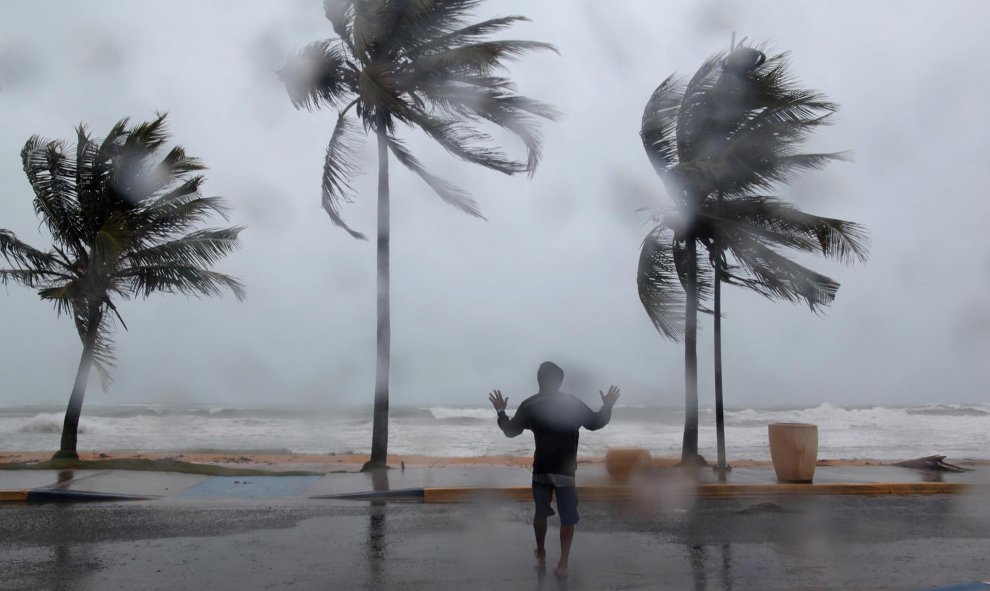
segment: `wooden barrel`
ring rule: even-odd
[[[645,471],[650,466],[651,456],[648,450],[644,448],[628,447],[611,447],[607,449],[605,459],[606,469],[612,481],[623,483],[628,481],[632,475]]]
[[[818,430],[817,425],[800,423],[777,423],[768,425],[769,442],[772,461],[778,480],[785,482],[812,482],[817,461],[818,439]]]

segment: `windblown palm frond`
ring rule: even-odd
[[[672,233],[662,227],[657,227],[647,235],[643,242],[640,255],[637,276],[637,284],[640,300],[655,328],[664,336],[672,340],[678,341],[682,339],[684,331],[684,313],[685,297],[676,268],[675,263]]]
[[[713,293],[714,278],[711,267],[705,264],[706,260],[699,248],[696,253],[693,268],[697,301],[696,306],[699,311],[710,313],[710,309],[706,308],[702,304],[711,300]],[[691,259],[689,250],[685,242],[675,241],[673,245],[673,252],[675,267],[680,284],[685,290],[692,269],[690,265]]]
[[[637,276],[637,285],[640,299],[651,321],[662,335],[678,342],[683,336],[684,307],[686,303],[685,291],[690,272],[690,256],[683,238],[679,236],[678,223],[660,219],[642,243]],[[714,274],[699,251],[695,256],[694,276],[697,299],[695,304],[698,311],[711,314],[711,309],[703,305],[713,297]]]
[[[804,301],[812,311],[816,312],[833,301],[840,285],[831,278],[812,271],[780,254],[765,243],[743,232],[735,232],[729,231],[727,241],[729,250],[744,272],[727,273],[727,282],[738,284],[751,289],[768,298],[795,302]]]
[[[723,200],[714,223],[755,235],[767,242],[804,252],[816,254],[845,263],[865,262],[868,256],[869,240],[866,230],[859,224],[838,219],[817,216],[803,212],[792,205],[773,197],[750,195]]]
[[[26,143],[21,152],[23,168],[35,195],[33,206],[36,214],[40,217],[56,243],[64,247],[79,246],[82,239],[82,230],[79,209],[80,205],[75,184],[77,173],[74,163],[65,155],[65,146],[63,142],[49,140],[33,135]]]
[[[245,297],[243,285],[235,279],[226,275],[191,265],[171,264],[167,265],[143,265],[126,270],[119,275],[126,281],[135,293],[146,296],[156,292],[179,293],[189,296],[210,296],[221,295],[225,289],[231,291],[239,301]]]
[[[484,219],[477,205],[467,192],[426,170],[420,162],[405,146],[401,141],[389,135],[387,139],[387,145],[398,161],[414,172],[428,184],[441,199],[462,211],[476,217]]]
[[[33,280],[45,277],[56,277],[65,278],[70,270],[67,266],[69,262],[58,258],[56,253],[41,251],[19,240],[12,232],[0,229],[0,253],[9,263],[14,265],[16,269],[6,270],[10,274],[0,275],[5,283],[7,277],[13,278],[19,272],[24,272],[23,278]],[[29,286],[33,287],[33,283]]]
[[[713,90],[720,78],[719,65],[726,56],[722,51],[707,58],[685,87],[676,126],[676,137],[679,162],[688,162],[701,159],[709,149],[713,133],[717,131],[713,120],[717,115],[713,106]]]
[[[340,113],[326,152],[322,183],[322,205],[334,225],[341,227],[355,238],[366,239],[363,234],[350,228],[343,219],[340,212],[340,203],[352,203],[354,193],[352,184],[355,176],[360,172],[360,168],[354,156],[354,152],[362,137],[358,132],[357,124],[349,119],[346,110]]]
[[[730,55],[719,53],[708,58],[683,88],[674,77],[667,78],[655,91],[644,112],[641,136],[650,159],[673,195],[687,191],[697,196],[719,191],[724,195],[743,194],[766,189],[791,180],[799,171],[821,168],[831,161],[849,158],[844,152],[807,154],[798,151],[802,141],[817,127],[828,124],[837,107],[818,92],[800,87],[792,77],[787,53],[766,58],[761,48],[739,48]]]
[[[480,216],[477,206],[464,191],[428,172],[408,151],[397,135],[398,122],[421,130],[459,159],[507,174],[533,173],[541,158],[539,119],[555,119],[559,113],[549,105],[518,95],[509,79],[499,74],[508,62],[533,51],[556,50],[551,44],[517,40],[491,41],[487,36],[528,19],[518,16],[500,17],[472,24],[468,20],[479,0],[327,0],[323,7],[337,37],[312,43],[301,50],[278,72],[295,107],[310,110],[326,107],[339,109],[338,121],[328,147],[323,176],[323,205],[333,223],[360,239],[364,235],[351,229],[342,219],[340,206],[352,200],[351,184],[358,171],[353,154],[354,125],[345,117],[352,107],[367,131],[388,136],[389,149],[401,163],[422,178],[444,200],[469,214]],[[482,125],[500,127],[519,137],[526,151],[525,159],[518,160],[505,155]]]
[[[710,296],[710,269],[720,265],[726,281],[752,289],[769,298],[804,302],[817,311],[832,301],[839,284],[782,256],[779,248],[819,255],[846,263],[866,261],[870,244],[864,228],[849,221],[810,215],[778,199],[761,195],[757,192],[791,180],[800,171],[824,167],[829,161],[847,159],[846,153],[801,153],[800,145],[815,128],[827,124],[837,107],[819,92],[801,87],[793,78],[787,53],[767,57],[765,44],[710,56],[686,85],[671,75],[655,91],[645,107],[640,135],[651,162],[662,179],[681,221],[674,252],[683,254],[685,241],[695,240],[708,250],[708,260],[697,266],[699,304]],[[686,264],[676,258],[683,284]]]
[[[782,53],[736,68],[723,65],[723,74],[712,90],[711,117],[718,122],[708,142],[708,149],[704,157],[710,164],[709,172],[714,188],[727,195],[767,189],[779,183],[790,182],[799,171],[821,168],[831,161],[847,159],[846,153],[799,153],[799,148],[808,135],[820,126],[829,124],[837,106],[817,91],[800,87],[791,73],[788,53]],[[764,46],[757,48],[740,48],[733,55],[763,55]]]
[[[337,107],[356,82],[356,72],[347,64],[345,55],[340,45],[325,40],[312,43],[300,50],[278,73],[284,83],[291,101],[297,109],[305,109],[311,111],[322,106]]]
[[[447,47],[455,47],[480,43],[489,35],[507,28],[521,22],[530,22],[528,18],[521,16],[510,16],[495,18],[465,26],[446,32],[441,31],[423,38],[431,39],[414,47],[409,53],[413,56],[420,55]],[[455,24],[449,22],[448,27],[452,28]],[[436,22],[435,18],[429,20]],[[462,24],[465,19],[461,19]]]
[[[162,154],[169,137],[164,113],[150,121],[132,126],[126,118],[117,123],[103,140],[94,140],[84,126],[78,127],[74,158],[69,158],[64,142],[31,137],[22,151],[24,169],[35,195],[34,205],[53,241],[47,252],[29,246],[7,230],[0,230],[0,254],[12,268],[0,270],[0,282],[14,281],[37,290],[41,298],[52,302],[59,314],[71,315],[84,346],[91,352],[106,386],[113,360],[112,330],[116,322],[124,323],[112,300],[147,295],[157,291],[176,292],[192,295],[216,295],[228,288],[240,300],[244,295],[243,286],[235,279],[209,269],[236,249],[241,228],[195,229],[214,214],[225,215],[223,200],[200,195],[203,165],[177,146]]]
[[[670,76],[661,83],[653,93],[647,103],[642,119],[640,135],[649,158],[655,169],[662,177],[678,163],[676,136],[677,119],[684,92],[683,85],[676,76]]]

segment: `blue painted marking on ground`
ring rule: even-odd
[[[177,496],[181,498],[224,497],[254,498],[299,496],[323,476],[247,476],[221,477],[217,476],[210,478],[187,489]]]
[[[990,590],[990,584],[982,582],[972,582],[974,583],[969,583],[936,588],[927,589],[924,591],[977,591]]]

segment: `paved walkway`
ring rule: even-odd
[[[435,502],[460,502],[494,497],[524,500],[530,498],[530,473],[526,468],[497,466],[421,466],[370,473],[336,473],[308,476],[207,476],[168,472],[117,470],[0,470],[0,502],[71,502],[151,499],[262,498],[325,498],[384,499]],[[733,469],[726,483],[719,483],[710,469],[700,470],[693,475],[681,469],[658,469],[624,484],[611,483],[602,464],[582,465],[578,471],[579,493],[583,500],[635,499],[679,495],[726,496],[764,496],[806,494],[940,494],[990,490],[990,470],[983,468],[964,473],[926,473],[896,466],[817,467],[813,484],[779,484],[771,467]]]

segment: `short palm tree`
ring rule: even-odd
[[[0,269],[0,282],[6,285],[10,280],[36,290],[42,299],[52,301],[58,314],[71,315],[84,348],[65,416],[60,447],[54,458],[76,458],[78,424],[91,368],[95,367],[108,387],[113,358],[112,332],[117,321],[127,329],[113,300],[166,292],[200,296],[215,295],[228,288],[240,300],[245,290],[238,280],[210,269],[238,246],[239,227],[198,229],[212,214],[224,215],[225,207],[222,199],[200,195],[204,166],[179,146],[163,151],[169,139],[164,113],[151,121],[130,127],[128,119],[120,120],[103,140],[94,139],[83,125],[77,129],[77,145],[72,149],[62,141],[30,137],[21,153],[23,166],[34,193],[34,208],[50,235],[52,243],[47,250],[39,250],[19,240],[12,232],[0,229],[0,253],[12,268]]]
[[[685,343],[685,425],[681,461],[698,461],[697,440],[698,411],[696,334],[699,305],[715,298],[717,407],[721,408],[720,287],[722,282],[738,284],[773,299],[804,302],[815,312],[832,301],[839,286],[834,280],[814,272],[780,254],[781,249],[817,254],[847,262],[867,258],[867,241],[864,229],[850,222],[807,214],[779,199],[762,193],[790,180],[798,171],[820,168],[832,160],[845,158],[842,153],[799,153],[798,148],[811,131],[826,123],[836,107],[817,92],[798,87],[791,77],[786,53],[766,59],[761,49],[741,47],[728,54],[720,53],[709,58],[686,85],[672,75],[655,90],[644,111],[641,134],[646,151],[675,205],[657,217],[657,224],[644,241],[637,279],[641,301],[660,334]],[[724,445],[720,439],[719,465],[724,468]],[[698,245],[707,251],[707,261],[699,256]]]
[[[526,19],[515,15],[469,24],[469,13],[481,2],[477,0],[325,0],[325,13],[337,37],[312,43],[293,56],[279,74],[296,109],[336,108],[338,117],[327,148],[322,181],[322,205],[333,223],[357,238],[365,238],[342,219],[341,204],[353,200],[352,180],[358,169],[355,154],[359,128],[377,138],[378,170],[378,212],[377,235],[378,298],[377,363],[371,457],[364,469],[385,467],[387,458],[390,348],[389,293],[389,153],[424,180],[445,201],[469,215],[481,217],[479,208],[466,192],[428,171],[398,136],[401,128],[418,128],[459,159],[507,174],[533,172],[541,157],[537,120],[556,118],[557,112],[548,105],[516,94],[513,82],[500,74],[507,61],[534,50],[555,49],[547,43],[511,40],[490,41],[487,36]],[[514,160],[493,145],[482,124],[503,128],[519,137],[527,150],[526,160]]]

